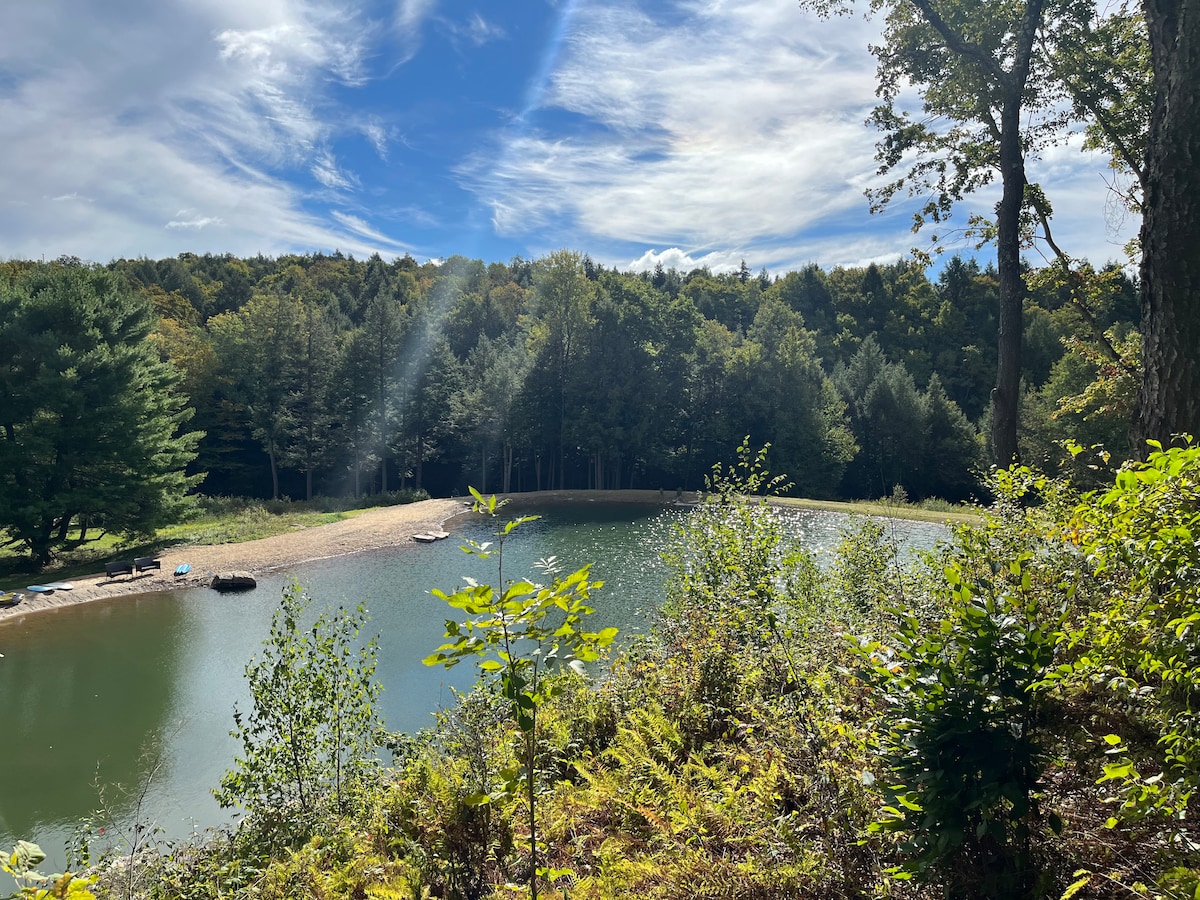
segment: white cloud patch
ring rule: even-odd
[[[372,119],[360,125],[360,130],[372,146],[380,159],[386,161],[388,157],[388,150],[389,138],[388,131],[378,119]]]
[[[181,210],[165,227],[169,229],[187,229],[200,230],[211,225],[219,226],[225,224],[220,217],[210,216],[194,216],[192,210]],[[182,218],[190,215],[190,218]]]
[[[854,16],[821,20],[799,9],[794,0],[653,4],[631,0],[603,0],[578,7],[565,47],[538,108],[501,138],[499,151],[481,152],[459,169],[465,184],[491,207],[493,228],[501,235],[523,237],[549,231],[575,246],[636,244],[677,248],[683,266],[701,260],[715,270],[745,257],[751,266],[796,266],[813,259],[827,265],[897,258],[927,239],[910,233],[908,215],[871,218],[863,190],[876,182],[875,133],[864,121],[875,102],[875,62],[867,46],[878,39],[878,25]],[[1055,176],[1056,201],[1065,211],[1078,184],[1080,232],[1094,231],[1098,186],[1088,164],[1073,152]],[[1093,242],[1080,241],[1080,255],[1105,252]],[[556,126],[562,112],[573,115],[569,131]],[[655,265],[655,250],[631,265]],[[1093,221],[1082,211],[1091,203]]]
[[[356,235],[395,249],[408,250],[408,246],[402,242],[392,239],[375,228],[365,220],[357,216],[339,211],[334,210],[329,214],[346,229]]]
[[[335,190],[347,190],[355,188],[360,184],[357,177],[341,169],[333,155],[329,150],[322,150],[314,161],[310,170],[314,178],[326,187]]]
[[[359,131],[335,98],[335,90],[354,89],[368,80],[380,31],[352,4],[336,0],[198,0],[182,5],[129,0],[100,5],[80,0],[41,0],[8,9],[0,40],[4,70],[0,90],[0,197],[20,214],[0,218],[0,248],[10,257],[74,255],[103,262],[116,256],[171,255],[187,250],[256,254],[338,248],[361,255],[386,250],[395,243],[351,231],[309,207],[321,191],[355,189],[358,178],[338,162],[331,148],[339,137]],[[386,139],[382,124],[363,133],[381,149]],[[316,193],[295,186],[296,175],[315,178]]]
[[[673,269],[684,274],[698,268],[707,268],[714,273],[720,273],[736,271],[740,268],[740,257],[735,260],[728,252],[716,252],[695,256],[675,246],[662,251],[648,250],[640,257],[617,267],[623,271],[642,272],[652,272],[660,265],[667,270]]]
[[[398,63],[402,64],[410,60],[420,48],[422,41],[422,26],[436,8],[437,0],[397,0],[393,20],[393,32],[399,52]]]
[[[860,175],[873,172],[873,137],[862,124],[874,100],[873,66],[865,48],[872,32],[857,19],[820,23],[800,11],[791,0],[758,0],[735,7],[716,5],[691,7],[683,20],[666,27],[631,4],[613,3],[580,7],[560,63],[543,98],[543,111],[563,110],[584,117],[591,126],[578,135],[553,134],[535,127],[508,135],[497,163],[481,157],[463,171],[470,184],[492,203],[494,228],[510,236],[553,223],[579,234],[649,244],[668,241],[687,246],[742,247],[768,237],[796,232],[849,207],[865,208]]]
[[[500,25],[489,21],[476,11],[464,22],[443,21],[442,25],[456,43],[466,43],[473,47],[480,47],[492,41],[506,39],[508,35],[506,30]]]

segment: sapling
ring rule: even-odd
[[[590,580],[588,565],[563,578],[558,576],[555,558],[539,560],[535,567],[552,581],[546,585],[527,580],[505,582],[503,564],[504,544],[514,530],[538,516],[521,516],[506,522],[496,533],[496,543],[470,541],[461,549],[473,556],[497,559],[497,584],[493,586],[466,579],[466,585],[450,595],[435,589],[432,594],[469,617],[463,621],[446,620],[445,636],[450,639],[424,660],[425,664],[452,667],[467,658],[475,658],[482,679],[498,678],[501,695],[509,702],[512,719],[521,733],[524,757],[521,770],[502,772],[502,783],[495,794],[473,793],[465,802],[478,806],[525,791],[527,802],[530,862],[529,887],[532,900],[537,899],[539,875],[553,879],[565,873],[539,868],[536,817],[537,716],[542,707],[562,690],[557,680],[545,678],[547,667],[557,662],[581,671],[584,663],[596,660],[619,632],[612,627],[593,632],[583,630],[584,619],[594,611],[588,604],[591,591],[603,583]],[[504,503],[470,488],[476,512],[495,517]]]

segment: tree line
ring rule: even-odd
[[[407,489],[464,494],[469,483],[484,490],[698,488],[714,460],[727,459],[744,436],[771,445],[771,465],[789,474],[798,494],[816,497],[879,497],[900,488],[909,497],[969,498],[990,455],[986,427],[996,375],[997,274],[969,259],[953,258],[934,276],[918,261],[825,270],[814,264],[785,274],[663,270],[638,274],[606,268],[575,252],[561,251],[540,259],[490,263],[459,257],[433,262],[320,254],[246,258],[195,254],[87,266],[76,261],[4,263],[0,286],[7,309],[0,326],[6,397],[0,452],[8,455],[2,498],[6,523],[35,508],[41,535],[63,530],[71,519],[116,527],[113,499],[140,478],[112,469],[115,486],[101,491],[98,477],[78,470],[33,481],[21,472],[90,451],[97,437],[165,404],[159,426],[178,437],[175,460],[192,457],[174,492],[201,478],[205,493],[300,497],[377,494]],[[1125,455],[1131,401],[1094,351],[1096,329],[1118,341],[1136,338],[1137,285],[1116,266],[1096,273],[1086,316],[1059,279],[1031,272],[1025,318],[1023,446],[1027,457],[1055,464],[1067,455],[1054,443],[1071,436]],[[75,399],[91,417],[69,422],[61,401],[86,380],[84,357],[96,353],[94,332],[137,322],[127,336],[136,347],[120,386],[91,384]],[[97,487],[88,502],[53,500],[65,479]],[[102,309],[113,323],[81,318],[67,308]],[[62,308],[50,333],[44,309],[51,296]],[[32,438],[51,419],[59,429],[52,438]]]

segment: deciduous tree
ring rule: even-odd
[[[963,197],[1001,178],[1001,195],[994,218],[983,230],[996,238],[1000,301],[997,378],[993,395],[992,441],[996,461],[1005,467],[1018,458],[1017,427],[1023,301],[1025,294],[1020,258],[1027,155],[1062,128],[1061,116],[1046,96],[1052,85],[1044,76],[1045,60],[1037,42],[1051,2],[1045,0],[1001,4],[938,0],[882,0],[871,6],[887,10],[883,42],[872,49],[878,59],[879,104],[870,119],[884,135],[877,147],[881,175],[901,171],[900,177],[869,193],[873,211],[881,211],[902,191],[927,198],[914,217],[914,228],[944,220]],[[923,117],[917,118],[900,103],[902,92],[912,84],[921,96]],[[824,13],[845,11],[850,0],[802,0],[802,5]]]

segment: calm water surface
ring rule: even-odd
[[[451,689],[468,689],[475,675],[467,664],[449,671],[422,666],[421,660],[440,644],[448,608],[428,594],[431,587],[454,590],[464,575],[495,580],[495,562],[477,560],[458,549],[463,539],[488,540],[495,523],[468,521],[455,526],[449,541],[298,566],[291,574],[263,577],[253,593],[221,595],[208,589],[193,589],[104,600],[12,620],[0,625],[0,850],[17,838],[36,840],[50,855],[46,869],[64,865],[64,845],[80,821],[104,806],[97,823],[146,821],[172,839],[229,820],[209,794],[239,750],[229,733],[234,702],[248,705],[242,669],[267,634],[282,589],[295,577],[313,596],[312,612],[364,601],[372,614],[367,632],[378,633],[383,715],[391,730],[414,732],[431,723],[431,713],[452,702]],[[590,561],[604,588],[593,595],[596,627],[618,626],[627,634],[646,630],[650,615],[662,600],[665,574],[659,555],[685,511],[653,507],[593,503],[540,509],[543,517],[514,532],[506,551],[505,577],[522,577],[539,558],[557,555],[568,572]],[[832,546],[846,517],[831,513],[788,511],[789,526],[814,550]],[[911,546],[928,547],[946,534],[941,525],[897,522],[897,538]]]

